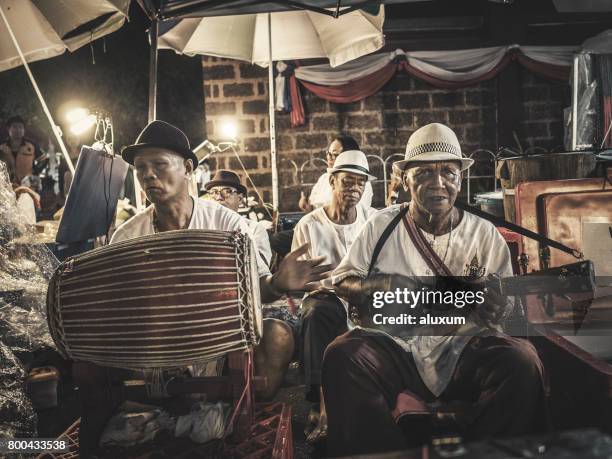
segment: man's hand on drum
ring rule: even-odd
[[[320,287],[320,281],[330,276],[331,272],[333,268],[331,264],[323,264],[325,257],[317,257],[310,259],[298,259],[303,255],[307,253],[309,248],[309,244],[305,244],[284,257],[279,266],[277,271],[273,276],[273,285],[275,289],[282,292],[295,291],[310,291]]]

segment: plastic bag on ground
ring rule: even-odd
[[[231,407],[225,403],[219,402],[215,404],[209,403],[199,403],[193,406],[189,414],[179,417],[176,422],[175,437],[183,437],[188,436],[192,441],[202,444],[214,439],[219,439],[223,438],[228,415]]]
[[[25,372],[19,361],[7,346],[0,342],[0,438],[14,438],[18,437],[27,438],[37,437],[37,418],[31,403],[25,392]]]

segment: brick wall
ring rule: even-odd
[[[540,78],[527,71],[523,71],[521,75],[521,91],[523,111],[523,115],[518,134],[524,149],[542,147],[549,151],[562,151],[564,131],[563,126],[563,108],[571,106],[570,83],[553,82]]]
[[[434,121],[446,124],[455,129],[465,154],[482,148],[494,151],[497,147],[497,104],[496,79],[467,88],[448,90],[438,89],[406,74],[398,74],[378,93],[362,101],[349,104],[336,104],[325,101],[302,90],[307,119],[305,126],[291,128],[289,114],[277,113],[276,120],[280,191],[280,207],[282,211],[296,210],[300,191],[308,192],[311,186],[323,169],[323,162],[307,163],[314,158],[322,158],[329,143],[338,132],[346,132],[358,140],[364,152],[386,158],[395,154],[402,154],[409,136],[419,127]],[[221,126],[226,118],[236,119],[241,141],[241,158],[254,183],[263,192],[265,201],[270,201],[271,183],[269,154],[267,70],[247,64],[213,58],[203,58],[206,127],[209,140],[221,141]],[[523,116],[517,134],[523,148],[538,146],[549,149],[562,143],[562,111],[568,90],[564,84],[552,84],[521,70],[520,76]],[[213,168],[230,168],[240,172],[239,164],[232,153],[214,156]],[[375,205],[382,205],[384,198],[383,183],[374,183]],[[374,174],[382,179],[382,166],[379,161],[371,160]],[[491,173],[490,165],[483,163],[478,173]],[[295,174],[295,165],[300,169],[306,163],[302,172]]]

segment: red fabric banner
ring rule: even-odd
[[[567,81],[569,77],[570,67],[543,63],[533,60],[522,54],[511,51],[492,69],[479,77],[461,81],[454,81],[444,80],[430,75],[412,66],[406,60],[396,63],[392,62],[381,69],[365,77],[340,86],[326,86],[304,81],[299,81],[303,87],[323,99],[337,103],[347,103],[359,101],[376,93],[393,78],[396,72],[402,70],[439,88],[460,88],[470,86],[494,78],[513,60],[517,60],[518,63],[527,69],[539,75],[550,79]],[[292,75],[289,82],[292,104],[291,125],[295,127],[303,125],[305,121],[304,109],[296,77]]]
[[[561,66],[539,62],[532,59],[522,54],[515,54],[513,57],[525,68],[543,77],[556,80],[568,81],[571,68],[570,66]]]
[[[450,89],[455,88],[460,88],[469,86],[494,78],[498,74],[511,62],[511,55],[508,54],[502,58],[498,64],[489,71],[478,77],[467,80],[457,81],[444,80],[436,77],[431,76],[412,66],[406,61],[400,62],[400,67],[406,72],[439,88],[446,88]]]
[[[304,108],[300,91],[295,74],[292,74],[289,78],[289,85],[291,101],[291,112],[290,119],[292,127],[297,127],[301,126],[305,124],[305,115]]]
[[[365,77],[340,86],[324,86],[302,81],[299,82],[307,89],[319,97],[332,102],[339,103],[348,103],[361,100],[376,93],[393,77],[397,70],[398,64],[392,62],[381,69]]]

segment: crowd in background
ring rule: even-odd
[[[0,159],[6,166],[9,177],[18,200],[19,207],[30,224],[38,220],[52,219],[54,214],[62,207],[66,199],[72,178],[72,174],[61,152],[57,150],[53,142],[47,139],[43,147],[29,135],[29,129],[26,129],[26,122],[21,116],[12,116],[5,122],[5,134],[0,136]],[[81,146],[78,138],[69,134],[64,139],[71,161],[75,164],[78,158]]]

